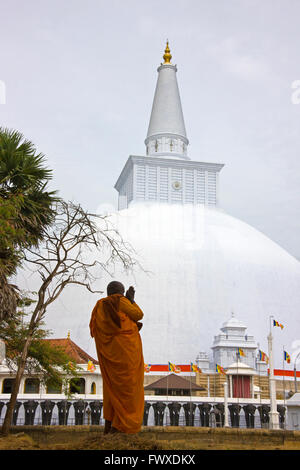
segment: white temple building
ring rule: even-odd
[[[244,222],[227,214],[221,207],[219,187],[223,162],[206,162],[203,154],[191,160],[188,151],[189,142],[186,131],[177,80],[177,66],[172,64],[170,51],[167,44],[163,62],[158,68],[158,75],[149,125],[145,141],[145,155],[130,155],[115,184],[119,200],[119,210],[111,215],[111,219],[125,240],[133,246],[144,270],[135,270],[134,274],[127,274],[116,267],[114,278],[124,283],[125,287],[134,284],[136,291],[136,301],[144,311],[143,327],[141,331],[145,362],[154,364],[175,363],[182,364],[194,361],[199,351],[209,351],[217,328],[234,312],[239,320],[251,327],[251,334],[266,348],[270,314],[286,326],[284,330],[286,345],[300,337],[300,325],[298,319],[300,308],[300,262],[266,236]],[[89,294],[69,289],[63,297],[64,315],[48,314],[47,326],[53,330],[54,336],[59,337],[71,329],[72,338],[92,355],[96,355],[94,345],[89,335],[88,327],[89,315],[97,299]],[[244,336],[244,327],[232,319],[222,327],[222,334],[215,338],[213,348],[216,358],[228,365],[235,362],[232,350],[236,335]],[[242,342],[246,353],[246,364],[254,366],[254,339],[250,337]],[[103,291],[111,278],[103,276],[100,281]],[[232,345],[222,349],[226,333],[230,339]],[[277,359],[275,347],[275,368],[281,364],[281,350]],[[72,302],[76,294],[76,305]]]
[[[246,332],[247,327],[232,314],[232,316],[228,321],[224,323],[221,329],[222,333],[214,337],[213,347],[212,345],[213,353],[213,360],[214,364],[220,364],[223,368],[228,368],[230,364],[235,363],[238,357],[238,349],[241,348],[244,354],[240,359],[251,368],[256,368],[257,346],[253,336],[249,336]]]

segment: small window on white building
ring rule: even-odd
[[[12,389],[13,383],[15,379],[9,378],[5,378],[2,385],[2,393],[5,394],[10,394],[12,393]]]
[[[85,379],[83,378],[72,378],[70,381],[70,393],[86,394],[85,393]]]
[[[40,383],[39,379],[35,378],[27,378],[25,381],[24,392],[25,394],[30,393],[38,394],[39,393]]]
[[[46,389],[46,393],[49,394],[61,394],[62,392],[62,384],[60,384],[48,383]]]

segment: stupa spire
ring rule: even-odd
[[[168,39],[166,43],[165,53],[163,57],[164,61],[165,61],[164,64],[170,64],[171,62],[170,63],[172,56],[173,55],[171,55],[169,46]]]
[[[178,85],[176,76],[177,66],[171,64],[172,55],[171,54],[168,40],[167,40],[163,58],[165,62],[158,67],[158,76],[151,114],[147,135],[145,142],[147,155],[161,157],[163,156],[178,159],[189,159],[187,156],[187,146],[189,142],[187,138]]]

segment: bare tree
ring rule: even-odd
[[[45,230],[43,240],[37,249],[28,249],[25,256],[26,264],[39,274],[41,283],[37,293],[37,301],[29,322],[28,333],[19,362],[9,404],[6,413],[2,429],[2,434],[7,435],[10,429],[14,408],[18,393],[20,382],[24,372],[28,355],[28,350],[37,329],[44,318],[48,307],[57,299],[66,286],[73,284],[80,285],[92,292],[102,292],[92,290],[92,286],[103,270],[110,274],[116,263],[121,263],[125,271],[132,270],[137,266],[141,267],[138,261],[134,257],[134,251],[130,244],[126,243],[111,222],[108,216],[101,216],[87,213],[80,205],[59,201],[56,206],[56,216],[53,224]]]

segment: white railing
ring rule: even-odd
[[[58,403],[63,402],[66,398],[62,395],[50,395],[24,395],[18,396],[19,408],[14,420],[14,424],[19,425],[31,424],[36,425],[43,425],[47,424],[54,425],[64,424],[69,425],[89,425],[93,424],[104,425],[102,401],[102,397],[95,395],[76,395],[76,398],[66,400],[69,404],[68,412],[63,416],[62,411],[60,414]],[[159,425],[168,426],[172,425],[185,426],[192,426],[199,427],[207,424],[211,427],[216,427],[224,425],[224,415],[218,411],[216,405],[224,404],[224,397],[202,397],[196,396],[188,397],[147,395],[144,402],[150,404],[147,415],[147,424],[144,416],[144,425],[151,426]],[[270,400],[246,399],[229,398],[228,403],[230,411],[230,405],[240,405],[240,410],[237,420],[229,414],[229,426],[244,428],[249,427],[259,428],[263,427],[268,428],[268,422],[262,422],[259,411],[259,407],[263,405],[270,406]],[[2,425],[9,399],[7,393],[4,397],[3,393],[0,397],[0,425]],[[49,411],[50,420],[46,421],[43,417],[43,410],[41,405],[44,401],[53,403],[51,414]],[[247,427],[246,415],[244,407],[249,404],[254,405],[256,409],[252,419]],[[205,418],[201,416],[200,409],[202,404],[207,404],[211,405],[208,413]],[[36,408],[32,411],[26,411],[26,402],[31,401],[36,402]],[[92,402],[100,402],[101,409],[93,415],[92,410]],[[171,408],[173,403],[181,404],[179,413],[172,414]],[[161,403],[163,409],[160,413],[155,409],[157,403]],[[78,403],[82,406],[82,410],[78,411]],[[283,401],[279,400],[277,405],[283,405]],[[284,428],[284,421],[280,426]],[[194,413],[191,412],[194,407]]]

